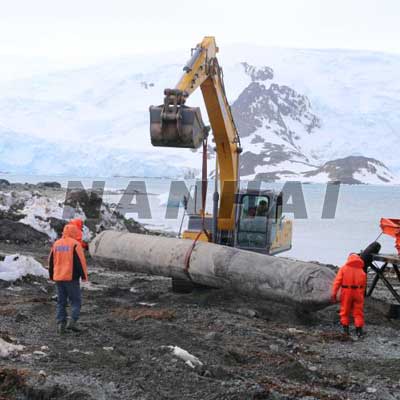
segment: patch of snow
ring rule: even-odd
[[[172,352],[175,356],[183,360],[186,364],[192,368],[194,368],[197,366],[202,366],[203,364],[197,357],[191,354],[185,350],[177,346],[167,346]]]
[[[398,179],[389,173],[387,169],[379,165],[373,164],[372,167],[376,168],[376,173],[372,173],[365,168],[359,170],[353,174],[353,178],[367,184],[388,184],[392,185],[394,183],[398,183],[399,181]],[[380,179],[380,177],[384,179]]]
[[[100,284],[94,284],[89,281],[86,282],[82,281],[81,284],[82,289],[90,291],[101,291],[108,287],[107,286]]]
[[[12,282],[17,280],[25,276],[31,275],[48,278],[48,271],[38,262],[32,257],[16,254],[14,255],[10,255],[5,257],[4,261],[0,261],[0,280],[3,280]]]
[[[14,355],[24,349],[24,346],[20,345],[15,345],[11,343],[9,343],[0,338],[0,358],[5,358],[11,356],[9,355]]]
[[[297,329],[298,328],[289,328],[287,329],[289,333],[294,334],[304,334],[305,332],[305,331]]]
[[[34,193],[26,202],[24,207],[21,211],[21,214],[27,215],[19,222],[29,225],[39,231],[48,235],[53,240],[57,240],[57,234],[52,227],[51,229],[49,218],[63,219],[63,208],[62,203],[58,202],[56,199],[43,196]],[[84,213],[77,211],[74,217],[84,220],[86,219]]]
[[[299,177],[299,179],[298,180],[304,183],[325,183],[330,181],[330,177],[328,173],[324,172],[322,172],[307,178],[309,177]]]
[[[17,209],[17,213],[24,217],[19,222],[30,226],[38,231],[46,234],[51,240],[55,240],[57,238],[57,234],[51,226],[49,219],[54,218],[62,220],[64,208],[62,203],[56,199],[44,196],[37,192],[24,191],[20,192],[14,191],[8,192],[0,192],[0,211],[8,212],[12,206]],[[83,240],[90,241],[90,230],[84,225],[83,232]],[[87,219],[85,215],[81,209],[77,209],[73,218]]]
[[[91,355],[95,354],[91,351],[82,351],[78,349],[74,348],[74,349],[69,351],[69,353],[80,353],[86,355]]]
[[[10,286],[5,290],[7,290],[17,292],[19,292],[23,290],[24,289],[18,286],[14,286],[12,285]]]
[[[46,357],[48,354],[42,351],[34,351],[33,354],[34,355],[41,357]]]

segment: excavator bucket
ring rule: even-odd
[[[200,108],[196,107],[188,107],[183,104],[185,98],[181,91],[174,90],[165,90],[166,97],[163,105],[157,106],[150,106],[150,126],[151,142],[153,146],[169,147],[190,148],[195,149],[200,147],[208,132],[208,127],[205,126],[201,116]]]

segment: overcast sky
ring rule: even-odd
[[[0,0],[0,73],[8,79],[34,71],[91,64],[116,56],[188,48],[194,45],[205,35],[215,35],[220,45],[242,42],[270,46],[310,48],[337,48],[364,49],[400,53],[400,0],[203,0],[198,2],[165,0]]]

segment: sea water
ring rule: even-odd
[[[322,219],[322,212],[326,189],[326,185],[320,184],[304,184],[302,188],[308,218],[294,219],[293,230],[293,249],[281,255],[307,261],[312,260],[340,265],[344,262],[348,254],[352,252],[357,252],[364,248],[380,234],[379,222],[381,217],[400,218],[400,186],[344,185],[340,187],[335,217],[331,219]],[[88,178],[51,176],[7,175],[0,174],[0,178],[8,179],[10,182],[35,183],[46,181],[59,181],[65,188],[69,181],[81,181],[86,190],[92,186],[93,181],[105,181],[106,193],[103,200],[117,204],[121,197],[121,193],[115,191],[126,189],[130,181],[145,181],[151,214],[144,217],[133,214],[127,216],[134,218],[151,229],[161,229],[178,232],[184,214],[182,205],[175,201],[168,201],[171,182],[169,179],[154,179],[118,177],[114,178]],[[378,238],[382,245],[382,252],[394,252],[394,239],[386,236]],[[178,218],[166,219],[167,204],[170,207],[179,207]],[[207,199],[208,205],[207,210],[211,213],[213,185],[210,181]],[[276,184],[264,184],[263,188],[279,189],[282,185]],[[194,181],[185,181],[188,188],[194,185]],[[293,218],[293,214],[288,213],[285,218]],[[186,218],[183,227],[188,222]]]

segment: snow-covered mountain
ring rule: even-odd
[[[232,106],[234,117],[243,142],[244,152],[241,158],[240,175],[252,179],[261,179],[266,181],[287,180],[297,180],[318,182],[335,181],[352,184],[361,183],[389,183],[397,180],[382,162],[363,156],[350,156],[320,164],[323,159],[317,152],[323,121],[315,115],[309,99],[287,86],[268,82],[273,79],[274,73],[271,68],[265,67],[258,69],[243,62],[244,71],[251,77],[251,82],[242,92]]]
[[[260,48],[252,46],[232,46],[221,50],[220,62],[224,67],[226,89],[242,141],[241,177],[251,178],[314,181],[340,180],[350,183],[398,183],[400,164],[397,151],[400,141],[400,56],[379,53],[331,50],[305,50]],[[201,154],[182,149],[152,148],[149,136],[148,105],[162,103],[164,88],[174,86],[180,75],[187,56],[183,53],[171,53],[151,56],[124,58],[88,68],[51,74],[0,85],[0,170],[17,173],[62,174],[85,176],[127,175],[132,176],[181,176],[200,169]],[[203,117],[207,119],[200,92],[190,98],[189,105],[202,105]]]

